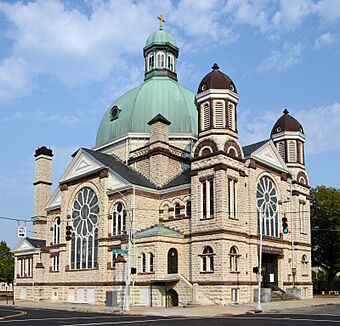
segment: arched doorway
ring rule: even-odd
[[[176,249],[175,248],[171,248],[168,252],[168,274],[177,274],[178,272],[178,253]]]
[[[168,290],[166,295],[167,307],[171,307],[178,306],[178,293],[173,289],[169,289],[171,290]]]

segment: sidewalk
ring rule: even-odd
[[[255,303],[242,304],[238,305],[220,306],[217,305],[205,306],[171,307],[172,308],[150,307],[133,307],[128,311],[106,307],[103,305],[77,304],[68,303],[52,302],[17,301],[15,306],[22,308],[45,309],[75,311],[97,313],[128,314],[133,315],[165,316],[193,316],[208,317],[222,315],[239,315],[253,312],[255,307]],[[314,299],[271,302],[262,304],[263,313],[276,312],[282,312],[286,310],[333,304],[340,304],[340,297],[320,296],[313,298]],[[5,303],[0,302],[0,305],[7,305]]]

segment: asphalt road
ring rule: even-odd
[[[279,326],[288,325],[290,326],[295,325],[323,325],[340,324],[340,305],[327,306],[290,311],[280,312],[268,314],[244,315],[236,316],[224,316],[201,318],[203,317],[168,317],[142,316],[131,316],[96,314],[55,310],[26,309],[5,307],[0,306],[0,322],[0,326],[46,326],[98,326],[121,325],[150,325],[154,326],[175,325],[191,326],[206,325],[210,326],[227,325],[235,325],[246,326],[253,325],[264,326],[275,325]]]

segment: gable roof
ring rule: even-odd
[[[179,186],[185,184],[190,184],[191,182],[191,180],[190,169],[186,169],[188,170],[183,171],[183,173],[179,175],[172,180],[167,184],[162,187],[162,189],[167,189],[173,187]]]
[[[269,141],[269,139],[265,140],[255,143],[242,147],[244,153],[244,157],[246,157],[250,155],[250,154],[254,152],[258,149],[263,145]]]
[[[100,162],[114,171],[121,176],[130,183],[136,185],[156,189],[157,187],[143,176],[136,171],[131,168],[123,163],[117,158],[113,155],[110,155],[85,148],[80,148],[84,151]]]
[[[142,238],[156,236],[163,236],[175,238],[184,238],[183,234],[177,231],[170,229],[166,227],[162,224],[158,224],[158,225],[153,226],[145,230],[140,231],[136,233],[135,238]]]
[[[35,248],[41,248],[45,246],[46,246],[46,241],[44,240],[36,239],[26,238],[27,241]]]

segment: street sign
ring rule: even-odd
[[[126,255],[128,254],[128,250],[118,249],[112,249],[112,253],[117,254]]]
[[[24,226],[18,226],[18,237],[21,238],[25,238],[26,236],[26,227]]]

